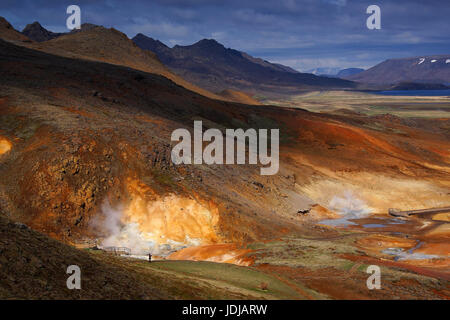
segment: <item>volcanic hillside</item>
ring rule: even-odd
[[[348,189],[358,191],[375,210],[386,210],[393,200],[403,199],[408,206],[438,204],[448,200],[449,172],[449,143],[448,120],[404,120],[392,117],[347,116],[316,114],[297,109],[285,109],[268,106],[249,106],[210,99],[188,90],[161,76],[117,65],[57,56],[0,41],[0,139],[5,147],[0,156],[0,210],[8,217],[25,223],[32,228],[69,243],[111,235],[96,220],[119,213],[122,224],[138,225],[137,235],[147,234],[156,244],[170,246],[175,243],[185,246],[225,242],[245,242],[276,237],[292,230],[298,230],[310,219],[325,218],[328,214],[320,205],[327,206],[332,198]],[[202,120],[204,128],[279,128],[281,142],[280,171],[274,176],[261,176],[257,165],[174,165],[171,160],[171,133],[178,128],[192,128],[194,120]],[[298,215],[302,211],[311,213],[307,215]]]
[[[109,64],[64,58],[20,47],[1,41],[1,138],[10,146],[1,156],[1,206],[5,214],[18,219],[41,231],[66,241],[84,236],[91,226],[90,221],[94,215],[101,213],[105,200],[113,206],[124,203],[129,210],[129,219],[135,219],[166,238],[183,242],[188,238],[214,242],[224,239],[247,239],[276,234],[291,224],[288,217],[269,224],[270,216],[277,206],[285,211],[288,206],[294,215],[298,208],[289,204],[289,198],[277,198],[281,190],[293,188],[292,177],[277,181],[259,176],[259,169],[252,166],[174,166],[170,159],[171,146],[170,133],[178,127],[192,127],[192,119],[204,119],[205,127],[230,127],[241,118],[240,106],[208,99],[181,87],[164,77]],[[144,220],[150,212],[156,212],[151,221]],[[273,189],[266,196],[263,183]],[[273,208],[267,208],[267,201],[274,203]],[[168,206],[173,208],[169,211],[161,209]],[[308,202],[297,204],[303,208]],[[160,224],[161,219],[170,224]]]

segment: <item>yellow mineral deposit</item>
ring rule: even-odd
[[[11,150],[12,146],[12,145],[6,138],[0,137],[0,155],[1,155]]]
[[[165,243],[169,240],[179,242],[184,242],[188,239],[194,240],[199,240],[199,244],[217,243],[218,238],[214,229],[219,220],[219,213],[217,208],[211,204],[200,203],[196,200],[185,197],[172,194],[164,196],[157,196],[148,188],[144,188],[141,184],[138,188],[134,182],[128,185],[134,195],[130,203],[124,211],[122,217],[122,222],[128,224],[136,224],[143,235],[158,243]],[[157,198],[150,200],[145,196],[149,194]]]
[[[181,243],[193,242],[198,245],[217,243],[219,240],[216,234],[215,229],[219,220],[219,214],[218,209],[214,204],[205,202],[200,202],[189,197],[172,194],[164,195],[159,195],[155,193],[153,189],[138,179],[128,178],[127,184],[129,193],[132,195],[131,201],[123,211],[121,221],[126,224],[133,224],[137,226],[141,234],[144,238],[160,244],[167,243],[173,241]]]
[[[157,243],[165,243],[169,240],[179,242],[184,242],[188,239],[197,240],[202,244],[213,243],[219,241],[214,229],[217,224],[219,218],[218,209],[209,205],[204,205],[192,199],[173,195],[168,195],[157,200],[149,201],[140,196],[136,196],[125,211],[122,218],[122,222],[137,224],[141,233],[145,234]]]

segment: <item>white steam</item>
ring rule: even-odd
[[[155,241],[155,236],[151,233],[141,231],[138,223],[132,222],[124,222],[124,207],[120,206],[113,208],[107,200],[102,205],[101,212],[93,222],[93,226],[101,231],[103,236],[100,240],[100,247],[125,247],[130,249],[132,255],[146,255],[150,254],[164,256],[187,246],[186,243],[177,242],[170,239],[161,239],[161,241]],[[189,245],[199,245],[192,239],[185,239]]]
[[[357,218],[362,218],[368,216],[373,210],[362,200],[358,198],[354,195],[352,191],[345,191],[343,196],[334,196],[331,200],[329,204],[330,209],[348,217]]]
[[[329,203],[329,209],[341,214],[341,217],[336,219],[328,219],[320,221],[320,224],[337,227],[338,226],[343,226],[356,225],[356,223],[349,220],[363,218],[368,216],[373,210],[362,200],[353,195],[352,191],[345,191],[343,196],[334,196]]]

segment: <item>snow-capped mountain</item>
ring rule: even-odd
[[[357,74],[343,77],[347,79],[365,83],[376,84],[396,84],[402,82],[433,83],[439,83],[446,84],[450,83],[450,54],[446,55],[423,56],[397,59],[389,59],[363,72]]]

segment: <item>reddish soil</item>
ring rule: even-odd
[[[197,247],[191,247],[180,250],[170,255],[167,259],[172,260],[182,260],[205,261],[209,261],[225,263],[230,263],[243,266],[248,266],[252,264],[253,260],[246,255],[252,250],[241,248],[235,244],[216,244],[214,245],[209,245]]]

